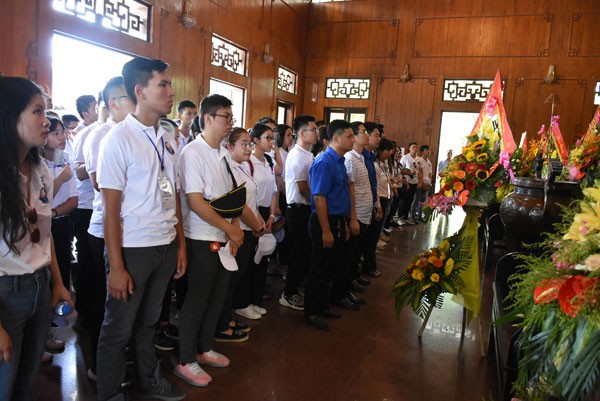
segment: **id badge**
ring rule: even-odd
[[[162,210],[170,210],[175,208],[175,204],[174,189],[173,185],[168,177],[164,174],[159,174],[158,181],[158,185],[161,195]]]

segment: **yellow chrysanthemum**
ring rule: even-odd
[[[454,267],[454,260],[451,258],[450,258],[446,261],[444,269],[444,273],[446,276],[450,275]]]
[[[435,273],[430,276],[430,280],[435,283],[438,283],[440,279],[440,276],[436,273]]]
[[[445,191],[444,194],[447,197],[452,197],[454,193],[453,192],[452,190],[447,190],[449,191]]]
[[[411,274],[411,277],[415,280],[419,281],[423,280],[424,276],[425,276],[423,272],[419,269],[414,269]]]

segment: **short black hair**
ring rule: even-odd
[[[327,121],[325,120],[318,120],[317,122],[316,120],[316,125],[318,126],[323,125],[327,125]]]
[[[293,124],[293,128],[294,132],[298,132],[302,127],[306,126],[311,122],[315,122],[315,117],[308,115],[298,115],[294,120]]]
[[[354,135],[358,135],[358,130],[361,125],[364,127],[364,123],[360,121],[355,121],[351,123],[351,126],[353,130]]]
[[[334,136],[343,134],[345,130],[349,128],[351,129],[352,125],[348,122],[344,120],[333,120],[328,124],[327,129],[327,138],[331,141],[332,141]]]
[[[81,95],[83,96],[79,96],[76,100],[76,106],[78,114],[83,118],[83,112],[87,112],[87,111],[92,103],[96,102],[96,98],[92,95]]]
[[[62,117],[62,121],[65,126],[72,122],[76,122],[78,123],[81,121],[75,115],[71,114],[64,114]]]
[[[102,98],[108,110],[109,106],[110,99],[115,97],[116,93],[115,93],[117,89],[123,86],[123,76],[118,76],[110,79],[105,86],[102,92]]]
[[[270,124],[277,125],[276,121],[273,118],[266,116],[264,117],[260,117],[262,118],[258,119],[257,124],[259,124],[266,125],[270,123]]]
[[[231,100],[224,96],[217,94],[211,94],[203,99],[200,105],[200,116],[199,114],[200,127],[203,131],[204,127],[204,119],[205,115],[212,115],[216,113],[219,109],[233,106]]]
[[[270,127],[266,125],[261,123],[257,123],[250,129],[249,133],[252,140],[256,139],[260,139],[262,135],[263,134],[268,131],[273,131]]]
[[[135,105],[137,104],[137,100],[135,96],[135,86],[139,84],[146,88],[152,77],[154,71],[161,73],[167,69],[169,65],[158,59],[150,59],[142,57],[136,57],[128,62],[123,66],[122,73],[125,88],[129,96]]]
[[[185,108],[197,108],[196,104],[189,100],[186,100],[182,101],[178,104],[177,109],[178,113],[182,113]]]
[[[366,130],[369,135],[376,129],[378,129],[378,124],[377,124],[373,122],[365,122],[364,125]]]
[[[429,145],[422,145],[420,148],[420,152],[422,152],[426,150],[429,150],[430,146],[429,148]]]

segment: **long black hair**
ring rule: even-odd
[[[0,77],[0,143],[3,143],[0,147],[0,224],[2,228],[2,237],[12,252],[19,254],[16,244],[25,237],[28,230],[25,218],[27,207],[25,196],[20,190],[19,166],[21,162],[18,151],[20,140],[17,128],[22,114],[34,96],[43,94],[40,88],[35,84],[27,79],[19,77]],[[28,151],[26,158],[30,164],[36,165],[40,164],[39,148],[35,147]]]

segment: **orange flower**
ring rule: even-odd
[[[465,167],[465,172],[468,174],[472,175],[478,169],[478,165],[475,163],[467,163]]]
[[[455,177],[456,177],[460,179],[464,179],[466,175],[465,171],[457,170],[452,173]]]
[[[467,190],[463,190],[459,195],[457,202],[457,206],[461,206],[465,205],[468,199],[469,191]]]
[[[430,280],[435,283],[438,283],[440,279],[440,277],[437,273],[433,273],[430,277]]]
[[[460,181],[456,181],[455,183],[454,181],[453,187],[455,191],[462,191],[464,188],[464,186],[462,182]]]

